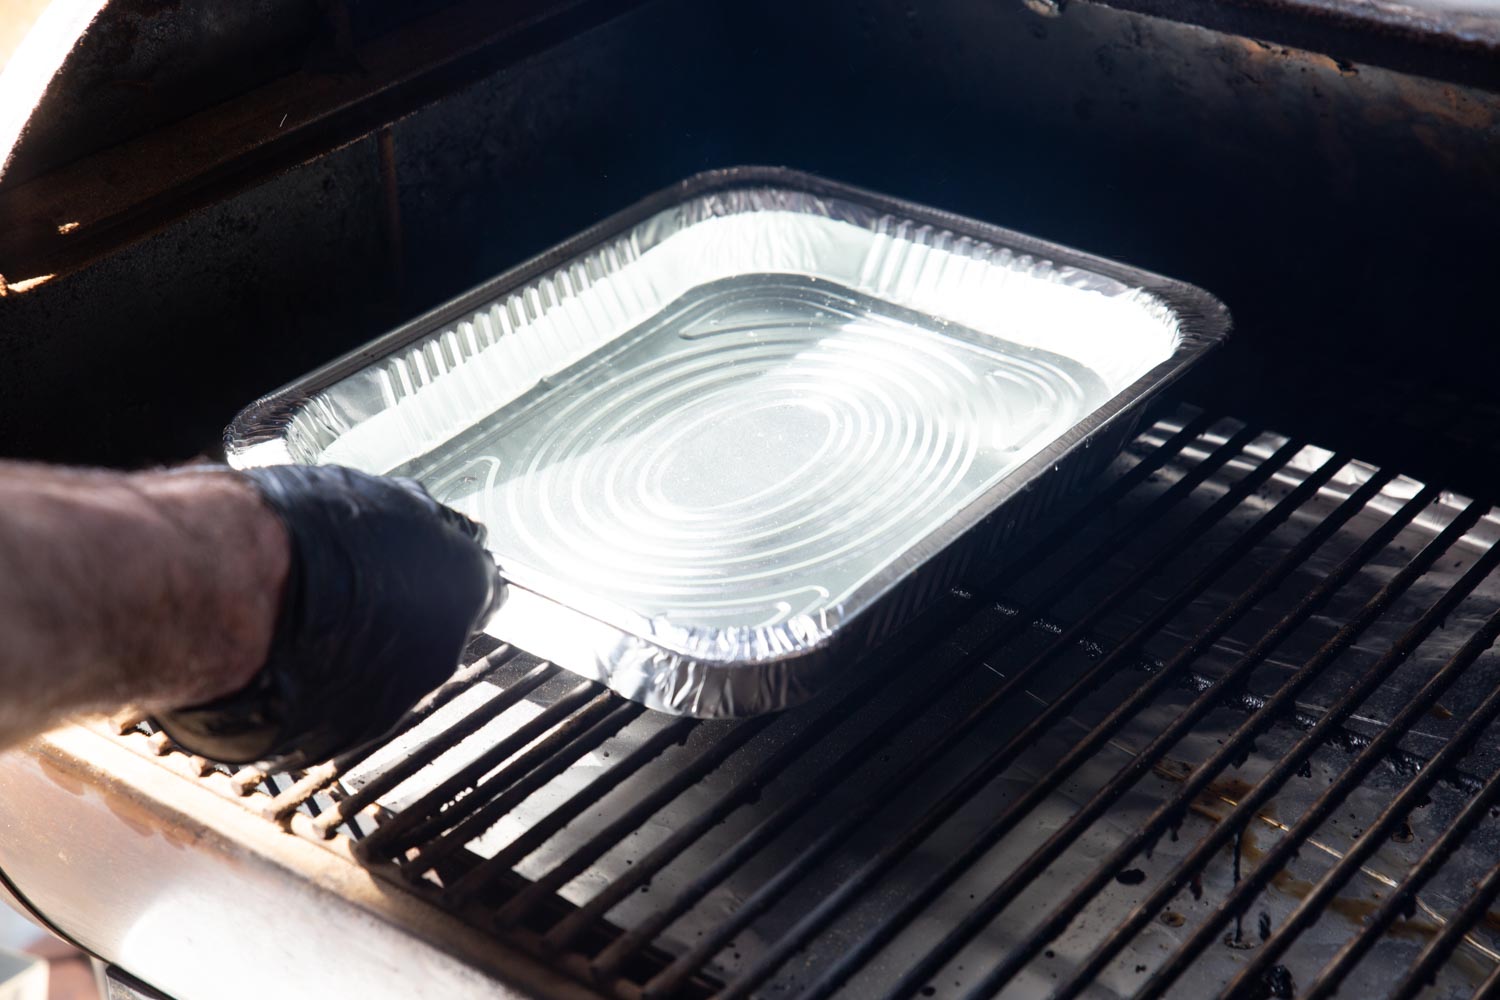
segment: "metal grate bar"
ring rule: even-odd
[[[679,718],[661,730],[600,777],[581,789],[489,860],[491,871],[486,874],[486,881],[502,874],[503,870],[529,854],[583,812],[663,753],[668,747],[685,742],[697,725],[697,719]],[[455,900],[467,898],[456,893],[449,894]]]
[[[368,758],[382,745],[407,733],[473,685],[517,656],[519,652],[507,644],[502,644],[473,663],[461,668],[437,689],[423,699],[380,744],[357,749],[308,770],[286,791],[276,795],[264,811],[273,818],[282,822],[299,808]]]
[[[919,699],[883,720],[886,725],[895,724],[893,729],[880,724],[823,770],[802,794],[781,806],[715,859],[665,905],[611,944],[592,961],[591,970],[594,977],[601,980],[617,971],[626,960],[648,944],[658,933],[702,899],[714,887],[801,816],[819,800],[828,780],[832,780],[854,768],[880,746],[885,744],[913,723],[944,694],[946,684],[969,664],[961,661],[939,677]]]
[[[982,661],[990,643],[947,667],[918,701],[901,706],[820,774],[801,795],[781,806],[712,862],[667,904],[614,941],[589,964],[592,977],[599,981],[617,973],[623,962],[648,944],[660,931],[694,905],[729,874],[805,812],[819,798],[823,782],[844,775],[872,751],[919,718],[937,700],[955,676]],[[1005,567],[996,577],[1014,579],[1032,570],[1040,559],[1155,472],[1211,422],[1201,415],[1186,424],[1150,454]],[[1000,608],[1016,622],[1029,621],[1018,608]],[[605,909],[590,904],[591,912],[601,916]],[[1138,530],[1144,517],[1131,522]],[[1039,620],[1045,630],[1061,632],[1061,628],[1051,629]]]
[[[1210,422],[1201,417],[1189,422],[1166,443],[1133,469],[1102,497],[1091,503],[1070,522],[1085,514],[1097,513],[1097,508],[1107,501],[1111,501],[1158,469],[1192,439],[1194,434]],[[1201,482],[1214,469],[1225,463],[1255,436],[1252,431],[1242,430],[1214,451],[1210,458],[1198,466],[1169,492],[1182,493]],[[525,855],[518,852],[518,845],[514,845],[474,871],[463,884],[472,886],[497,868],[502,861],[507,864]],[[1016,560],[1016,564],[1038,561],[1047,550],[1045,544],[1037,544]],[[1106,545],[1111,549],[1121,547],[1134,536],[1127,526],[1116,533]],[[522,838],[531,850],[546,838],[534,835]],[[1156,503],[1149,512],[1158,515],[1167,509],[1168,503]],[[519,910],[522,899],[512,900],[512,914]],[[1027,619],[1021,618],[1016,621],[1016,631],[1023,629]],[[530,907],[537,897],[528,897],[524,905]],[[455,887],[455,892],[471,890],[461,887]],[[502,915],[502,922],[513,918],[509,915]],[[1060,585],[1054,589],[1065,590],[1065,586]]]
[[[638,714],[622,711],[628,703],[612,692],[594,685],[586,690],[594,696],[580,706],[578,701],[569,699],[553,719],[549,719],[550,731],[518,756],[511,760],[503,743],[498,743],[454,775],[453,782],[460,790],[448,796],[454,801],[464,799],[464,809],[440,808],[435,811],[414,808],[411,813],[424,818],[408,834],[385,843],[385,849],[393,855],[401,854],[400,843],[435,836],[452,827],[456,816],[465,815],[474,803],[505,793],[541,766],[571,751],[577,739],[617,712],[625,719]],[[544,725],[538,732],[547,731]]]
[[[1307,926],[1320,914],[1332,897],[1393,832],[1418,808],[1436,783],[1438,773],[1468,754],[1476,738],[1500,713],[1500,688],[1495,688],[1433,759],[1429,768],[1415,774],[1375,822],[1356,841],[1293,912],[1262,945],[1242,972],[1229,984],[1232,995],[1243,996]],[[1387,751],[1500,636],[1500,612],[1496,612],[1424,686],[1382,732],[1360,753],[1344,775],[1340,786],[1331,787],[1309,813],[1277,844],[1299,845],[1313,833],[1337,800],[1381,761]],[[1269,854],[1222,905],[1226,911],[1249,897],[1250,886],[1263,886],[1270,878],[1272,860]]]
[[[827,734],[827,724],[836,725],[879,694],[888,683],[896,679],[900,659],[892,657],[875,676],[844,694],[801,728],[795,735],[688,823],[678,828],[625,875],[617,878],[586,905],[564,919],[546,935],[547,945],[558,949],[568,946],[587,928],[616,904],[650,879],[705,833],[758,794],[763,787],[802,756],[809,747]]]
[[[1257,667],[1285,637],[1305,622],[1382,547],[1431,502],[1437,493],[1436,489],[1420,492],[1300,602],[1298,606],[1249,650],[1219,679],[1203,689],[1193,703],[1071,818],[967,915],[932,953],[932,959],[925,959],[902,979],[892,993],[918,986],[1012,901],[1020,891],[1070,845],[1094,819],[1160,760],[1192,726],[1215,707]],[[1151,834],[1149,824],[1133,840],[1121,845],[1112,857],[1125,862],[1160,833]],[[1080,907],[1099,890],[1085,887],[1078,890]],[[1043,778],[1039,786],[1061,779],[1065,771],[1060,767]],[[1107,863],[1099,869],[1109,877],[1094,877],[1101,888],[1118,868],[1109,869]],[[1178,657],[1191,657],[1200,643],[1194,642]],[[1206,787],[1212,775],[1202,775],[1193,780]],[[1345,502],[1346,518],[1359,509]],[[1293,551],[1310,553],[1317,545]],[[1219,631],[1217,620],[1209,631]],[[1267,593],[1256,586],[1251,592]],[[1107,717],[1095,733],[1110,721]]]
[[[1477,795],[1484,783],[1484,779],[1458,766],[1443,773],[1438,780],[1467,796]],[[1264,705],[1264,698],[1244,690],[1221,692],[1220,704],[1248,714]],[[1398,772],[1409,773],[1425,767],[1429,758],[1397,746],[1390,751],[1388,759]],[[1288,725],[1308,731],[1322,719],[1321,710],[1298,702],[1283,721]],[[1345,724],[1341,724],[1327,742],[1346,748],[1356,749],[1368,742],[1369,737]],[[1184,687],[1199,693],[1214,685],[1215,681],[1197,673],[1187,672],[1180,678]],[[1151,673],[1154,667],[1137,659],[1136,667]]]
[[[1185,546],[1226,515],[1304,446],[1290,441],[1193,520],[1105,598],[1095,603],[1087,614],[1055,639],[1044,651],[993,691],[961,722],[893,776],[804,851],[800,857],[748,899],[713,932],[645,986],[647,996],[671,995],[743,925],[781,896],[800,874],[833,848],[1008,699],[1029,678],[1075,641],[1079,634],[1177,556]],[[1021,742],[1014,739],[948,792],[939,805],[930,809],[899,841],[871,863],[885,865],[907,853],[1009,763]],[[1246,427],[1210,456],[1227,463],[1230,446],[1239,452],[1256,434]],[[1088,688],[1087,679],[1078,681],[1066,696],[1046,710],[1058,714],[1067,709],[1064,701],[1077,699]],[[1189,482],[1195,487],[1206,477],[1188,476],[1178,481],[1163,497]],[[1063,595],[1050,588],[1048,603]],[[1090,570],[1096,563],[1083,559],[1079,565]],[[1088,677],[1097,678],[1097,667]]]
[[[1087,694],[1123,660],[1279,525],[1348,461],[1344,456],[1333,456],[1207,565],[1149,618],[1018,732],[995,756],[996,766],[981,769],[997,774]],[[917,845],[901,840],[902,855],[887,851],[873,860],[805,916],[791,931],[724,991],[725,998],[743,996],[770,975],[782,962],[859,894],[866,892],[885,870]],[[1011,805],[912,899],[933,899],[1014,825],[1047,790],[1040,782],[1030,793]],[[1199,517],[1218,521],[1302,449],[1300,442],[1288,442],[1240,485],[1243,494],[1228,493]],[[1127,715],[1119,711],[1097,729],[1093,751]],[[1170,680],[1170,671],[1161,671],[1137,692],[1138,703],[1145,700],[1139,692],[1154,692]],[[915,912],[909,902],[898,909],[901,914]],[[1069,759],[1081,760],[1076,747]]]
[[[340,823],[363,809],[422,769],[458,742],[478,731],[541,684],[555,675],[559,669],[550,664],[541,664],[515,683],[478,707],[449,729],[423,742],[387,769],[374,776],[359,790],[340,802],[337,807],[318,821],[318,828],[329,837]]]
[[[442,813],[421,824],[391,845],[392,853],[403,853],[409,842],[420,841],[442,834],[440,838],[431,842],[409,861],[408,868],[416,872],[430,868],[450,858],[533,793],[644,713],[644,706],[631,702],[617,703],[608,715],[591,726],[570,744],[560,749],[456,826]]]
[[[1493,642],[1500,617],[1496,616],[1469,640],[1460,651],[1359,755],[1288,833],[1275,844],[1247,878],[1240,881],[1220,907],[1171,958],[1150,977],[1146,990],[1170,983],[1232,917],[1273,872],[1290,860],[1291,853],[1382,758],[1384,748],[1394,744],[1460,673]],[[1319,726],[1328,727],[1328,719],[1349,714],[1443,622],[1451,611],[1500,563],[1500,546],[1492,546],[1470,569],[1455,587],[1444,593],[1381,659],[1331,709]],[[1311,752],[1321,742],[1313,731],[1300,738],[1299,743],[1237,808],[1249,814],[1260,802],[1247,808],[1244,802],[1267,801],[1281,782],[1294,775],[1299,751]],[[1448,742],[1438,756],[1446,761],[1458,747],[1457,741]],[[1269,940],[1250,965],[1257,966],[1259,958],[1276,950]],[[1345,856],[1358,858],[1359,842]],[[1342,870],[1343,861],[1333,871]]]
[[[1108,716],[1022,797],[1013,803],[964,851],[881,921],[800,994],[801,1000],[826,997],[948,887],[1071,772],[1104,744],[1117,729],[1224,633],[1263,597],[1293,573],[1307,557],[1364,506],[1391,477],[1383,473],[1370,478],[1242,594],[1184,648]],[[1017,869],[993,895],[973,911],[969,919],[985,922],[1007,904],[1013,892],[1036,876],[1142,775],[1151,769],[1167,751],[1215,701],[1212,695],[1199,695],[1204,707],[1195,715],[1190,707],[1163,733]],[[1268,513],[1220,561],[1228,565],[1287,518],[1348,461],[1343,456],[1334,456]],[[932,952],[909,977],[919,983],[948,960],[955,947]],[[1206,572],[1194,581],[1194,587],[1208,577]],[[803,921],[811,925],[814,913]]]
[[[1468,801],[1461,812],[1430,847],[1395,889],[1389,893],[1369,919],[1366,932],[1353,936],[1324,967],[1304,994],[1303,1000],[1322,1000],[1334,994],[1350,971],[1398,918],[1413,916],[1417,906],[1417,894],[1445,863],[1500,799],[1500,769],[1496,769],[1476,796]]]
[[[1485,779],[1461,768],[1455,767],[1443,773],[1439,780],[1468,796],[1476,795],[1485,783]],[[1248,714],[1264,705],[1264,699],[1244,689],[1221,691],[1220,704]],[[1323,717],[1320,708],[1298,702],[1283,722],[1307,731]],[[1174,679],[1179,687],[1200,694],[1219,682],[1214,678],[1192,670],[1175,671]],[[1428,758],[1397,746],[1390,753],[1390,761],[1402,772],[1413,772],[1426,765]],[[1128,659],[1129,668],[1151,675],[1166,668],[1166,662],[1145,653]],[[1368,741],[1368,737],[1347,725],[1341,725],[1331,742],[1341,746],[1357,748]],[[1091,633],[1077,640],[1078,647],[1092,658],[1103,655],[1114,640],[1106,641]],[[1057,634],[1067,627],[1044,617],[1032,621],[1032,627],[1042,633]],[[1006,615],[1021,614],[1020,610],[1000,604],[995,609]],[[1375,472],[1375,476],[1385,483],[1392,477],[1389,473]]]
[[[717,741],[652,792],[642,797],[628,810],[601,830],[583,846],[509,901],[494,917],[498,925],[507,926],[523,918],[533,906],[575,877],[622,838],[704,776],[717,768],[735,751],[776,720],[774,716],[763,716],[738,723],[725,737]],[[493,858],[476,868],[455,887],[455,898],[465,900],[482,891],[512,863],[510,856],[502,856],[506,859],[500,863]]]
[[[1447,961],[1464,937],[1467,929],[1479,923],[1500,894],[1500,862],[1488,871],[1464,906],[1450,918],[1440,933],[1427,944],[1406,974],[1390,994],[1390,1000],[1410,1000],[1433,982],[1439,969]],[[1500,986],[1500,962],[1475,992],[1475,997],[1493,997]]]
[[[322,808],[314,799],[309,798],[306,803],[309,813],[315,818],[322,813]],[[304,780],[306,777],[306,771],[298,770],[290,773],[289,776],[294,783]],[[274,790],[270,792],[274,797],[277,793]]]
[[[1500,511],[1234,421],[1180,414],[1153,425],[1091,495],[1019,538],[904,632],[807,706],[769,718],[711,723],[661,717],[551,666],[512,665],[492,697],[493,657],[466,666],[401,724],[401,742],[285,776],[241,769],[229,781],[293,833],[352,831],[355,850],[480,932],[501,936],[615,1000],[690,997],[987,996],[1004,989],[1026,995],[1279,995],[1307,983],[1315,1000],[1343,993],[1464,992],[1500,966],[1500,953],[1480,923],[1500,893],[1500,865],[1490,866],[1500,788],[1500,691],[1489,689],[1500,610]],[[1253,953],[1226,945],[1253,904],[1262,910]],[[175,752],[149,730],[129,737],[144,755]],[[1373,947],[1419,934],[1427,945]]]
[[[1407,502],[1326,577],[1236,662],[1226,674],[1224,681],[1206,688],[1184,714],[1196,719],[1220,701],[1223,694],[1314,613],[1364,564],[1383,548],[1439,494],[1436,488],[1429,487]],[[1187,804],[1208,786],[1214,773],[1207,763],[1186,778],[1185,787],[1175,799],[1163,804],[1133,836],[1124,841],[1094,873],[1017,948],[1012,960],[1017,970],[1065,927],[1131,858],[1159,838],[1172,821],[1186,812]],[[1159,753],[1172,746],[1179,732],[1170,737],[1164,736],[1152,744],[1152,752]],[[1314,663],[1304,668],[1310,679],[1322,663]],[[1365,609],[1368,622],[1378,614],[1368,604]],[[1112,795],[1116,789],[1106,786],[1106,792]]]
[[[1122,498],[1181,454],[1182,450],[1203,435],[1216,421],[1204,412],[1186,421],[1182,427],[1097,494],[1080,509],[1068,516],[1063,524],[1041,535],[1031,546],[1012,558],[995,575],[996,580],[1004,575],[1027,573],[1052,556],[1056,549],[1075,532],[1087,525],[1097,516],[1113,508]]]
[[[1163,466],[1213,422],[1207,415],[1201,414],[1189,420],[1165,442],[1102,493],[1091,501],[1069,521],[1073,524],[1083,521],[1086,514],[1093,515],[1106,508],[1131,488]],[[403,837],[408,841],[420,839],[416,828],[423,817],[405,819],[409,814],[421,810],[411,809],[385,824],[361,846],[372,856],[395,851],[397,837]],[[1050,534],[1036,543],[1014,562],[1018,565],[1039,561],[1058,539]],[[476,824],[466,824],[466,833],[473,832],[464,842],[478,833]],[[445,855],[463,844],[442,848],[441,853]],[[390,788],[384,787],[377,794],[382,794]],[[519,694],[529,693],[530,688]],[[502,812],[494,815],[497,820]]]
[[[618,972],[619,966],[669,924],[688,910],[732,872],[799,817],[819,799],[826,781],[835,780],[853,769],[881,745],[887,744],[939,700],[955,677],[982,662],[997,640],[993,638],[946,668],[916,701],[902,705],[818,775],[802,794],[777,809],[737,841],[688,884],[669,903],[616,940],[590,964],[593,977],[600,980]],[[1119,480],[1106,498],[1113,502],[1161,465],[1161,452],[1150,456],[1158,462],[1141,463]],[[1054,544],[1076,531],[1097,512],[1094,504],[1089,504],[1043,541]],[[1045,543],[1015,561],[1008,579],[1015,579],[1034,563],[1037,551],[1049,548]],[[1028,621],[1017,609],[1006,609],[1015,623]],[[1064,630],[1044,624],[1042,630],[1060,634]],[[1145,516],[1130,523],[1139,530],[1146,521]],[[1181,444],[1182,431],[1169,444]]]
[[[401,829],[415,824],[425,817],[436,815],[446,806],[473,787],[483,776],[562,723],[577,710],[588,704],[594,711],[605,707],[615,697],[594,681],[584,681],[571,688],[558,699],[448,778],[366,838],[364,849],[371,855],[385,847]],[[489,701],[465,719],[465,729],[469,729],[475,716],[484,716],[484,722],[471,730],[476,732],[500,713],[491,710]],[[490,701],[508,701],[509,688],[505,694]]]
[[[897,662],[893,657],[879,674],[826,709],[775,754],[709,808],[654,849],[626,875],[615,880],[585,906],[576,911],[547,933],[547,945],[558,950],[568,946],[592,923],[676,858],[683,850],[757,792],[759,788],[796,759],[813,742],[827,735],[821,724],[826,720],[840,720],[851,715],[853,709],[873,698],[892,677]],[[1014,561],[1013,567],[1029,564],[1065,531],[1076,530],[1087,517],[1093,517],[1102,502],[1113,502],[1166,460],[1164,454],[1171,454],[1166,445],[1152,456],[1157,462],[1137,464],[1132,473],[1116,481],[1113,488],[1068,519],[1068,523]],[[820,796],[816,781],[797,800],[779,812],[778,822],[757,828],[755,843],[764,843]],[[615,942],[613,955],[594,964],[595,975],[608,975],[633,945],[645,943],[633,938]],[[922,707],[941,696],[949,676],[973,666],[973,658],[967,658],[946,670],[943,678],[930,686],[931,698],[920,701]],[[854,749],[864,752],[889,738],[891,729],[880,726]],[[886,720],[888,725],[901,719],[914,721],[922,715],[919,706],[907,705]],[[1180,431],[1167,445],[1188,440],[1187,434],[1206,420],[1199,418]],[[861,757],[850,752],[839,760],[845,769]],[[732,853],[737,858],[748,856],[741,843]],[[842,772],[837,766],[823,772],[832,777]]]
[[[1210,832],[1159,888],[1124,921],[1055,994],[1059,999],[1074,996],[1182,889],[1285,780],[1298,771],[1331,731],[1436,627],[1448,610],[1467,594],[1450,589],[1321,719],[1236,806],[1224,823]],[[1250,744],[1316,676],[1447,551],[1485,512],[1483,504],[1473,503],[1392,577],[1306,664],[1285,681],[1260,710],[1250,716],[1209,760],[1196,769],[1174,796],[1155,811],[1142,832],[1155,839],[1186,815],[1187,805],[1212,777],[1248,753]],[[1075,894],[972,990],[971,995],[986,996],[1009,978],[1023,955],[1037,951],[1067,924],[1058,925],[1059,914],[1076,914],[1088,900]],[[1093,895],[1118,869],[1099,867],[1089,882]],[[1129,861],[1134,851],[1118,860]]]
[[[1497,963],[1483,982],[1474,992],[1473,996],[1484,999],[1500,996],[1500,963]],[[1400,1000],[1399,996],[1392,1000]]]

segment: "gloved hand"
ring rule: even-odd
[[[254,469],[243,472],[288,530],[291,560],[280,612],[265,665],[244,690],[210,702],[157,714],[157,722],[181,747],[207,758],[232,764],[271,759],[279,768],[298,769],[368,743],[388,732],[414,703],[452,674],[472,633],[484,624],[498,599],[500,585],[493,561],[483,546],[484,528],[435,501],[414,480],[376,477],[340,467],[287,465]]]

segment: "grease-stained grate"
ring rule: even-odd
[[[1497,983],[1500,941],[1488,909],[1500,891],[1500,824],[1490,814],[1500,796],[1500,663],[1488,648],[1500,630],[1500,520],[1486,506],[1237,422],[1181,413],[1152,425],[1076,510],[1059,512],[972,592],[960,591],[816,701],[776,717],[706,722],[658,715],[504,647],[487,652],[433,696],[385,747],[288,777],[241,770],[233,781],[275,818],[305,810],[323,836],[351,835],[367,864],[397,867],[416,891],[612,996],[1195,996],[1466,995]]]

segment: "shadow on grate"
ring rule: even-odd
[[[231,779],[277,820],[305,812],[321,836],[349,835],[366,864],[395,866],[415,889],[478,926],[546,957],[601,992],[625,998],[687,996],[1201,996],[1464,995],[1500,985],[1500,919],[1488,911],[1499,892],[1500,664],[1489,648],[1500,631],[1500,519],[1486,506],[1272,433],[1184,410],[1146,429],[1093,494],[1050,520],[985,583],[960,590],[818,700],[778,716],[709,723],[658,715],[507,647],[473,649],[474,661],[424,703],[385,746],[288,776],[243,769]]]

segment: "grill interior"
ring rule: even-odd
[[[1488,648],[1500,631],[1499,520],[1489,506],[1257,427],[1183,407],[1149,425],[1102,480],[966,589],[957,591],[878,655],[854,666],[831,693],[782,716],[706,723],[658,715],[508,647],[472,649],[472,663],[421,706],[387,745],[299,774],[234,771],[230,785],[273,821],[307,813],[306,835],[350,838],[365,864],[396,869],[414,890],[482,929],[539,955],[606,996],[1198,996],[1467,995],[1500,986],[1500,917],[1488,911],[1500,889],[1500,827],[1491,811],[1500,795],[1500,666]],[[142,724],[122,737],[143,752],[180,756]]]
[[[184,460],[215,439],[240,406],[685,175],[739,163],[785,164],[1100,253],[1209,288],[1234,311],[1237,335],[1181,389],[1222,409],[1173,413],[1149,429],[1094,492],[973,583],[821,700],[771,720],[697,724],[658,717],[509,649],[482,648],[389,746],[303,774],[219,773],[128,719],[121,743],[242,802],[268,822],[224,812],[305,855],[359,853],[369,866],[480,929],[478,945],[410,928],[449,957],[515,959],[510,941],[606,996],[1152,995],[1463,996],[1497,987],[1494,682],[1491,512],[1395,474],[1489,498],[1500,488],[1492,236],[1500,219],[1494,36],[1428,10],[1403,27],[1385,3],[1094,2],[554,0],[509,4],[351,0],[317,7],[352,30],[304,38],[309,4],[257,4],[260,27],[226,47],[212,39],[249,22],[217,16],[207,36],[173,4],[132,5],[78,68],[78,108],[38,120],[45,149],[1,190],[0,347],[0,454],[117,465]],[[218,997],[211,949],[243,967],[241,938],[148,948],[124,931],[111,958]],[[298,954],[332,982],[382,937],[341,924]],[[87,838],[57,815],[35,819],[50,875],[80,873]],[[103,904],[87,891],[59,901],[70,925],[91,929]],[[424,965],[404,957],[391,994],[419,994]],[[66,796],[73,816],[110,816],[102,798]],[[20,787],[66,793],[28,762]]]

